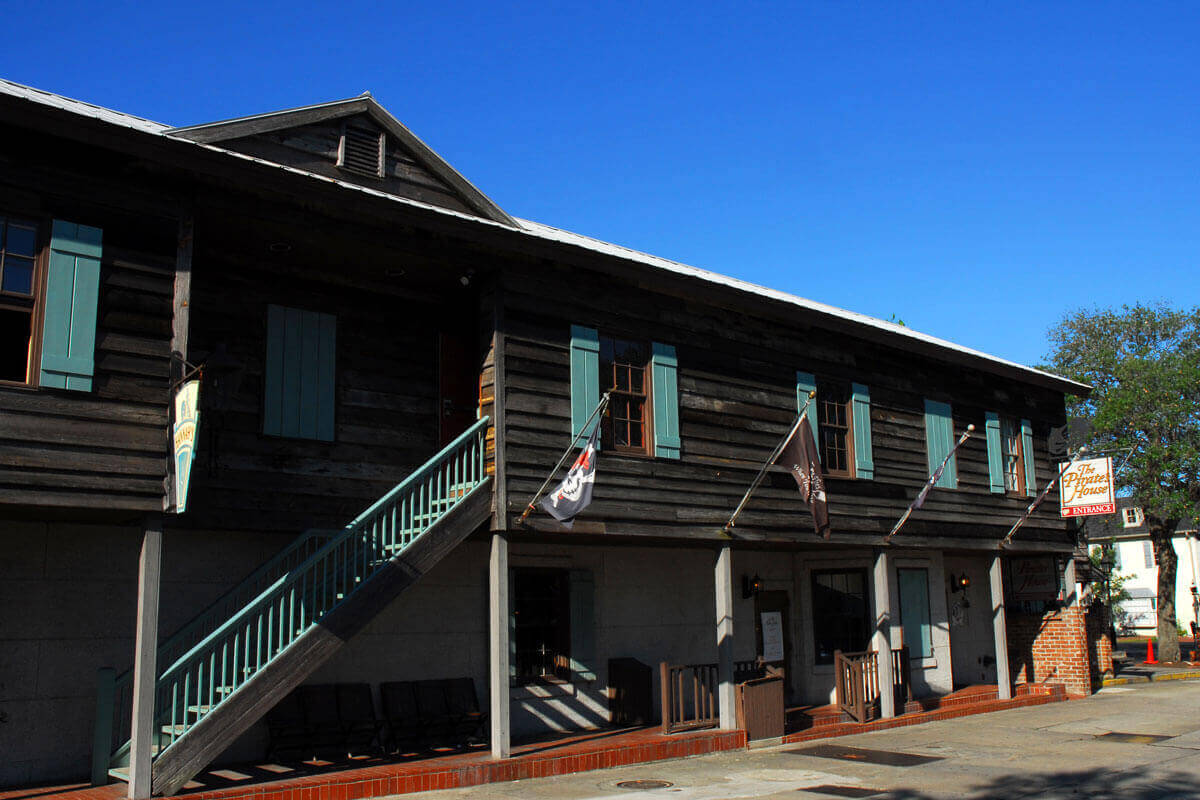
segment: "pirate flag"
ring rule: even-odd
[[[825,487],[811,426],[807,421],[802,421],[776,459],[776,464],[783,466],[790,470],[799,487],[802,498],[810,507],[816,532],[827,539],[831,536]]]
[[[549,514],[569,529],[573,526],[574,518],[586,508],[591,502],[596,469],[597,439],[600,427],[597,423],[581,452],[561,484],[541,501],[540,505]]]

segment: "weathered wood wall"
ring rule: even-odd
[[[120,159],[90,148],[66,147],[56,140],[7,129],[0,135],[3,152],[21,154],[5,159],[0,176],[0,206],[5,212],[38,219],[47,238],[50,220],[58,218],[102,228],[103,237],[93,391],[83,392],[0,385],[0,505],[44,506],[147,511],[161,510],[168,448],[167,418],[173,285],[177,223],[169,216],[178,210],[177,197],[143,176],[130,173]]]
[[[789,323],[775,321],[577,269],[567,272],[538,267],[506,275],[505,322],[507,490],[509,526],[569,440],[569,326],[573,323],[597,327],[602,333],[674,344],[678,354],[682,457],[679,461],[601,454],[593,504],[575,525],[578,534],[714,538],[796,412],[795,372],[799,369],[824,377],[864,383],[870,387],[875,480],[829,479],[829,504],[835,538],[876,542],[891,527],[928,476],[924,424],[924,397],[952,401],[956,431],[973,421],[979,434],[958,453],[959,490],[936,490],[902,533],[914,542],[926,536],[979,544],[998,539],[1029,501],[990,493],[983,426],[987,409],[1033,420],[1038,485],[1052,475],[1047,449],[1048,429],[1064,420],[1062,395],[806,325],[802,311]],[[756,495],[737,525],[738,538],[815,542],[811,519],[789,475],[776,472]],[[1067,542],[1056,502],[1050,498],[1020,536],[1025,541]],[[561,530],[541,514],[533,526],[544,531]]]

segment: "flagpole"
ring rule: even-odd
[[[806,418],[811,402],[816,394],[815,390],[809,392],[803,409],[788,433],[778,444],[769,458],[763,465],[749,488],[724,527],[723,532],[727,534],[735,524],[737,518],[749,500],[751,495],[760,484],[769,468],[790,441]]]
[[[1052,480],[1048,484],[1029,506],[1008,532],[1000,544],[1001,548],[1009,544],[1014,534],[1028,519],[1049,493],[1053,487],[1087,450],[1087,446],[1081,446],[1077,452]]]
[[[534,510],[536,502],[552,481],[555,475],[573,452],[577,442],[589,428],[591,422],[606,406],[610,399],[610,392],[605,392],[596,408],[583,424],[579,433],[575,435],[565,452],[544,482],[530,501],[519,519],[519,523],[523,523]]]
[[[936,480],[958,448],[970,437],[975,428],[974,424],[969,424],[966,429],[950,452],[946,455],[938,469],[934,471],[926,482],[918,496],[913,500],[889,534],[885,538],[885,542],[889,542],[899,531],[909,518],[914,510],[914,506],[921,497]]]

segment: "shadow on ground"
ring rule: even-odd
[[[1200,798],[1200,782],[1196,775],[1177,771],[1157,771],[1152,775],[1146,775],[1145,770],[1135,767],[1125,771],[1101,770],[1067,771],[1048,773],[1019,773],[1000,776],[982,784],[961,787],[955,795],[968,800],[1012,800],[1016,798],[1086,798],[1090,800],[1173,800],[1185,798]],[[931,800],[935,796],[913,789],[898,788],[875,796],[897,800]]]

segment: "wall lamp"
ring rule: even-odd
[[[762,590],[762,581],[757,573],[752,578],[744,574],[742,577],[742,595],[743,599],[748,599],[757,594]]]
[[[971,579],[965,572],[957,576],[951,574],[951,588],[953,592],[963,591],[971,586]]]

